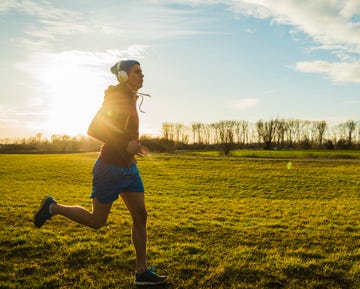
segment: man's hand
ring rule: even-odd
[[[126,150],[131,154],[135,155],[135,154],[140,156],[143,157],[144,157],[150,153],[150,150],[144,146],[141,145],[139,140],[133,140],[128,143],[127,148]]]

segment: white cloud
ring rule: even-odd
[[[304,72],[313,72],[325,74],[334,82],[360,82],[359,62],[360,58],[360,1],[356,0],[349,0],[345,1],[341,0],[305,0],[301,1],[295,0],[279,0],[275,1],[267,0],[233,0],[231,1],[218,1],[229,4],[233,12],[243,14],[262,19],[267,18],[271,18],[273,23],[288,25],[293,26],[289,30],[290,34],[298,39],[299,32],[303,33],[311,37],[316,45],[308,48],[308,52],[318,49],[329,50],[340,60],[336,63],[330,63],[326,61],[300,62],[296,64],[296,70]]]
[[[23,48],[34,51],[45,50],[61,50],[69,48],[69,41],[76,42],[78,38],[80,46],[86,41],[98,41],[97,46],[102,45],[108,47],[115,44],[122,47],[141,42],[146,43],[166,38],[180,37],[199,34],[221,34],[221,31],[208,31],[207,25],[212,19],[206,15],[202,15],[195,10],[188,7],[183,9],[171,8],[167,3],[159,1],[150,1],[150,5],[142,5],[140,10],[136,5],[129,5],[129,1],[116,1],[95,11],[93,6],[86,6],[81,10],[75,10],[64,4],[59,9],[54,2],[42,0],[37,1],[33,0],[15,1],[5,0],[0,5],[0,14],[5,14],[12,10],[32,18],[23,32],[24,37],[18,37],[14,40]],[[142,2],[148,4],[147,0]]]
[[[233,107],[237,110],[242,111],[243,111],[258,104],[259,100],[255,98],[245,98],[236,101]]]
[[[35,53],[25,62],[16,64],[17,69],[39,78],[40,81],[49,73],[48,69],[54,72],[65,65],[70,69],[73,67],[85,67],[88,69],[92,68],[96,70],[100,68],[107,67],[114,64],[115,61],[122,58],[133,58],[142,59],[144,54],[149,47],[145,45],[132,45],[123,50],[110,49],[103,52],[99,52],[74,50],[63,51],[59,53],[41,52]]]
[[[275,1],[265,0],[238,0],[232,2],[232,8],[235,13],[240,13],[259,18],[272,18],[274,23],[284,24],[293,26],[297,29],[310,36],[317,42],[326,45],[341,44],[344,49],[355,48],[360,54],[360,23],[352,20],[357,14],[360,14],[360,1],[354,0],[343,1],[339,0],[327,1],[329,0],[305,0],[301,1],[293,0],[279,0]]]
[[[329,63],[321,60],[312,62],[299,62],[296,66],[296,70],[304,72],[315,72],[325,74],[334,82],[360,82],[359,78],[360,32],[360,0],[354,0],[285,0],[214,0],[210,1],[206,0],[186,0],[181,3],[196,6],[218,4],[226,5],[235,15],[245,15],[261,19],[270,18],[273,24],[290,25],[289,34],[296,40],[301,40],[301,34],[309,36],[313,42],[306,49],[307,53],[317,50],[327,50],[331,52],[339,59],[339,63]],[[179,1],[174,0],[173,3],[178,3]]]
[[[256,29],[253,29],[248,28],[244,29],[244,32],[247,33],[252,34],[256,33]]]
[[[4,0],[0,2],[0,13],[4,13],[11,9],[12,9],[16,8],[17,4],[17,1],[13,0]]]
[[[5,2],[2,1],[0,5],[0,14],[4,15],[10,11],[16,11],[17,14],[29,16],[29,19],[26,28],[22,31],[24,36],[13,39],[24,49],[29,49],[37,52],[39,49],[48,48],[53,44],[61,42],[61,36],[65,36],[74,35],[80,33],[90,32],[92,28],[84,14],[80,12],[64,9],[56,8],[48,1],[41,1],[26,0],[22,1],[10,0],[5,0]]]
[[[11,10],[16,10],[18,13],[31,16],[36,17],[40,19],[50,19],[54,20],[65,19],[75,19],[82,14],[81,13],[68,10],[64,9],[60,9],[50,5],[49,1],[40,0],[36,1],[32,0],[25,0],[21,1],[17,0],[2,0],[0,3],[0,13],[4,14]]]
[[[332,63],[325,61],[315,61],[311,62],[298,62],[295,67],[298,71],[310,73],[319,73],[324,74],[330,79],[334,82],[338,83],[355,82],[360,82],[360,62],[342,62]]]
[[[193,29],[195,22],[200,25],[205,19],[193,9],[170,9],[168,3],[177,3],[199,7],[203,5],[223,4],[236,14],[243,14],[262,19],[271,18],[274,23],[290,25],[289,33],[295,36],[294,32],[301,32],[311,37],[318,44],[321,49],[339,49],[360,53],[360,20],[356,21],[360,14],[360,0],[305,0],[301,1],[295,0],[205,0],[188,0],[180,1],[176,0],[168,1],[157,0],[147,1],[152,5],[144,5],[141,10],[134,7],[129,7],[128,3],[117,3],[98,11],[96,15],[89,10],[78,11],[57,8],[51,5],[51,2],[29,0],[25,1],[3,0],[0,5],[0,14],[14,8],[20,13],[30,15],[38,18],[39,25],[28,28],[26,32],[30,36],[40,39],[48,38],[53,40],[57,36],[96,31],[112,35],[128,37],[131,31],[143,31],[140,36],[147,39],[151,36],[153,40],[160,37],[168,37],[172,35],[186,35],[205,32]],[[120,17],[119,11],[128,11]],[[138,18],[142,21],[132,21]]]
[[[302,32],[309,36],[324,49],[328,48],[331,49],[335,46],[339,47],[339,44],[342,49],[360,52],[360,1],[358,0],[292,0],[189,0],[179,1],[173,0],[172,3],[179,3],[196,6],[218,4],[226,5],[235,14],[249,16],[262,19],[271,18],[273,23],[289,25],[294,28],[289,29],[289,33]]]

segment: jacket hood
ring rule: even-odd
[[[122,85],[119,84],[115,86],[114,85],[110,85],[105,91],[104,97],[104,101],[118,101],[122,99],[127,99],[130,94]]]

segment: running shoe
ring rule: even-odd
[[[167,279],[167,276],[160,276],[158,275],[154,272],[155,268],[153,265],[152,267],[151,267],[143,272],[144,273],[139,273],[135,272],[135,277],[134,284],[137,285],[141,286],[144,285],[156,285],[164,283]]]
[[[56,201],[50,196],[44,198],[39,208],[34,215],[34,223],[35,227],[40,228],[41,228],[43,224],[53,216],[52,212],[51,214],[49,209],[51,205],[56,203]]]

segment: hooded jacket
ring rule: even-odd
[[[99,159],[105,163],[123,166],[130,166],[134,159],[134,155],[130,154],[126,149],[130,140],[139,140],[139,119],[136,104],[137,97],[135,97],[132,91],[122,84],[118,84],[117,86],[109,86],[105,93],[103,104],[97,113],[89,127],[88,134],[104,143],[101,149]]]

